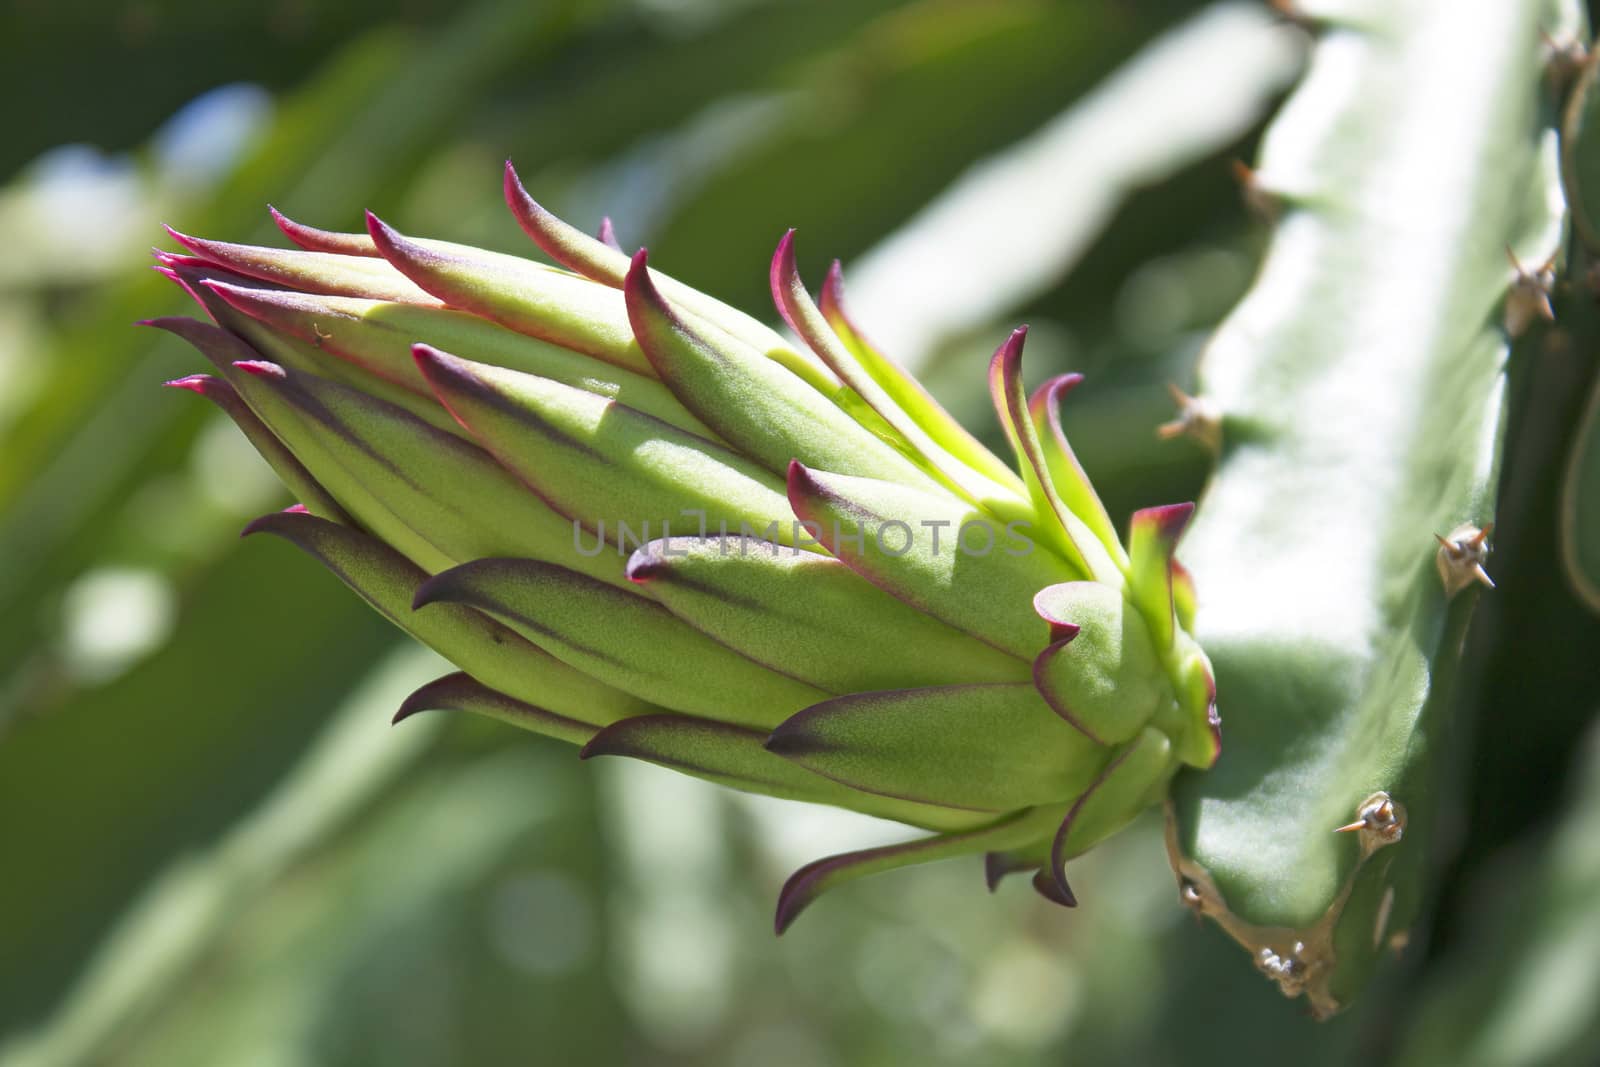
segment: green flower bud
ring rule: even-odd
[[[869,345],[845,313],[837,264],[814,302],[795,267],[792,233],[779,244],[770,275],[778,311],[804,345],[795,346],[763,324],[568,226],[535,204],[507,166],[506,197],[521,226],[559,266],[401,234],[370,215],[367,235],[328,233],[273,215],[298,249],[254,248],[172,234],[188,254],[159,254],[161,269],[190,292],[215,322],[154,320],[193,343],[218,370],[173,382],[219,403],[302,502],[251,524],[313,554],[387,617],[462,668],[408,698],[396,718],[435,708],[473,711],[581,746],[581,756],[635,756],[746,791],[846,807],[932,830],[919,841],[824,859],[795,873],[778,901],[779,931],[824,888],[866,872],[984,851],[990,879],[1028,868],[1045,897],[1073,905],[1063,866],[1161,798],[1178,766],[1209,767],[1220,745],[1210,664],[1189,635],[1194,594],[1173,555],[1191,504],[1136,512],[1125,546],[1066,442],[1059,405],[1081,378],[1061,375],[1027,396],[1020,368],[1026,329],[1016,330],[994,354],[987,382],[1018,467],[991,454],[900,367]]]

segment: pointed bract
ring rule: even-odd
[[[480,715],[568,743],[581,746],[593,738],[600,728],[595,725],[552,713],[542,708],[516,700],[479,682],[462,672],[457,672],[428,683],[410,694],[395,713],[391,722],[397,724],[417,713],[430,710],[458,711]]]

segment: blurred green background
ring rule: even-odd
[[[1556,440],[1514,435],[1503,500],[1516,502],[1520,550],[1479,618],[1463,708],[1455,846],[1440,859],[1441,906],[1361,1006],[1325,1025],[1281,998],[1237,948],[1179,908],[1156,814],[1073,867],[1082,908],[1065,913],[1008,884],[989,900],[976,860],[885,876],[831,894],[780,941],[769,932],[775,889],[800,862],[905,832],[861,817],[734,795],[645,766],[580,765],[571,749],[494,724],[421,716],[391,731],[387,716],[408,691],[447,668],[404,642],[331,576],[280,544],[234,537],[247,518],[285,503],[271,474],[211,408],[157,386],[197,368],[192,352],[132,321],[190,309],[145,263],[163,222],[202,235],[279,243],[265,204],[316,225],[355,229],[366,206],[409,231],[532,254],[499,198],[499,163],[509,156],[540,200],[585,227],[611,214],[621,238],[688,283],[766,314],[766,257],[785,227],[797,226],[806,276],[842,257],[858,316],[969,424],[993,432],[981,375],[989,351],[1016,321],[1031,322],[1030,377],[1072,368],[1090,376],[1069,416],[1080,455],[1116,512],[1197,494],[1207,465],[1198,447],[1155,437],[1209,330],[1247,288],[1267,233],[1245,210],[1230,172],[1301,67],[1306,38],[1262,4],[1156,0],[577,0],[203,3],[10,1],[0,11],[0,86],[11,103],[0,148],[0,939],[0,1064],[696,1064],[792,1067],[923,1064],[1600,1062],[1600,740],[1588,737],[1600,634],[1561,584],[1551,554]],[[1575,360],[1527,386],[1551,405],[1572,404],[1592,361]]]

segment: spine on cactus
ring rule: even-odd
[[[216,371],[171,383],[218,402],[275,468],[300,502],[249,527],[285,538],[322,562],[385,616],[461,668],[412,695],[395,719],[430,709],[469,710],[580,746],[583,757],[635,756],[749,792],[848,807],[934,831],[918,841],[823,859],[798,871],[779,896],[779,931],[824,889],[862,874],[965,853],[988,853],[988,879],[1027,869],[1046,898],[1074,904],[1064,865],[1162,798],[1178,767],[1209,767],[1221,744],[1210,663],[1192,637],[1193,593],[1173,554],[1191,504],[1138,511],[1124,543],[1071,452],[1059,410],[1077,375],[1023,389],[1023,328],[1002,342],[988,367],[988,385],[1016,465],[988,452],[895,363],[872,347],[846,313],[837,265],[814,300],[797,270],[792,233],[781,240],[769,269],[776,308],[802,344],[653,269],[643,249],[631,256],[560,221],[530,198],[508,164],[504,191],[515,220],[558,266],[405,234],[369,215],[367,233],[329,233],[273,214],[295,249],[259,248],[172,234],[184,253],[160,253],[158,268],[187,290],[214,321],[155,320],[208,356]]]
[[[1393,4],[1306,0],[1300,12],[1319,37],[1308,73],[1269,128],[1252,188],[1272,202],[1275,233],[1259,279],[1202,356],[1200,406],[1220,419],[1220,462],[1186,544],[1185,560],[1199,576],[1196,635],[1214,659],[1229,711],[1229,751],[1208,775],[1179,775],[1169,800],[1168,843],[1184,900],[1233,936],[1289,995],[1305,994],[1318,1016],[1338,1011],[1360,990],[1383,952],[1403,945],[1421,903],[1453,674],[1471,605],[1484,592],[1510,341],[1546,313],[1549,268],[1507,270],[1506,249],[1522,264],[1546,264],[1559,245],[1563,222],[1540,34],[1571,35],[1578,27],[1575,5],[1534,0],[1430,0]]]

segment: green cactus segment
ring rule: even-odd
[[[1040,439],[1028,410],[1021,378],[1021,356],[1026,333],[1026,327],[1016,329],[995,353],[989,367],[989,389],[1001,425],[1016,455],[1035,514],[1047,520],[1045,528],[1057,551],[1083,576],[1119,588],[1123,580],[1122,572],[1084,522],[1067,507],[1055,487],[1046,463]]]
[[[892,480],[937,492],[941,487],[920,468],[781,365],[730,339],[725,341],[696,329],[694,323],[675,313],[651,281],[644,250],[636,255],[626,280],[625,297],[634,333],[660,378],[684,404],[738,450],[777,474],[785,471],[791,459],[842,473]]]
[[[1070,446],[1062,424],[1061,407],[1066,397],[1084,378],[1078,374],[1065,374],[1051,378],[1037,388],[1028,401],[1028,411],[1040,446],[1049,480],[1064,504],[1092,533],[1119,568],[1127,566],[1127,556],[1109,515]]]
[[[785,319],[834,373],[903,439],[911,453],[921,458],[927,469],[961,495],[992,510],[1014,514],[1019,503],[1015,490],[982,474],[955,457],[938,437],[905,411],[863,367],[835,333],[804,286],[796,265],[792,230],[780,242],[769,271],[774,300]]]
[[[318,560],[393,623],[462,668],[475,679],[514,698],[591,725],[603,726],[629,716],[661,712],[662,708],[632,696],[569,667],[488,616],[462,605],[440,605],[426,612],[412,611],[413,598],[428,576],[394,550],[356,530],[306,514],[289,511],[264,516],[247,527],[246,534],[269,533],[286,539]]]
[[[437,306],[436,298],[384,261],[326,253],[268,248],[195,238],[177,232],[169,227],[168,232],[173,239],[200,259],[257,280],[315,293],[407,302]]]
[[[598,241],[555,216],[536,202],[522,185],[510,161],[506,162],[503,187],[507,205],[525,233],[548,255],[565,268],[614,289],[623,289],[631,263],[620,247]],[[808,353],[797,353],[783,338],[759,320],[653,269],[649,276],[667,300],[764,355],[784,363],[803,362],[826,382],[827,376]]]
[[[445,408],[501,462],[561,512],[600,534],[623,523],[639,523],[644,541],[660,535],[668,524],[694,529],[696,516],[711,528],[736,533],[746,529],[788,546],[797,542],[793,519],[781,482],[739,454],[612,401],[547,379],[464,360],[419,344],[414,353],[423,374]]]
[[[933,398],[919,382],[896,363],[869,343],[847,313],[844,298],[842,268],[836,260],[830,269],[820,294],[819,310],[833,332],[861,368],[907,416],[953,456],[987,478],[1019,495],[1026,495],[1025,487],[1014,472],[971,434]]]
[[[1022,660],[980,642],[883,592],[835,559],[732,539],[682,537],[654,541],[632,554],[626,575],[683,621],[754,660],[783,670],[832,693],[977,683],[1026,681],[1028,668]],[[896,654],[907,647],[917,650],[914,656]]]
[[[932,830],[963,831],[992,819],[992,815],[854,792],[765,750],[766,732],[729,724],[675,715],[658,714],[627,719],[598,732],[579,754],[583,758],[610,755],[644,760],[737,789],[787,799],[847,806],[856,810]]]
[[[1105,744],[1118,744],[1132,739],[1175,699],[1145,622],[1118,590],[1094,582],[1080,581],[1049,586],[1034,597],[1035,609],[1060,635],[1040,653],[1034,662],[1034,679],[1039,692],[1060,717],[1087,736]]]
[[[996,813],[1073,799],[1090,784],[1109,752],[1053,715],[1030,684],[972,685],[856,693],[819,703],[802,711],[774,729],[766,748],[812,771],[861,791]]]
[[[479,715],[568,743],[583,746],[600,730],[599,726],[552,713],[544,709],[512,698],[503,693],[485,686],[464,673],[456,672],[438,679],[419,688],[404,700],[391,721],[398,723],[420,712],[434,710],[461,712]]]
[[[446,252],[406,237],[369,213],[369,229],[379,250],[394,269],[449,306],[477,314],[513,330],[560,345],[627,370],[653,376],[653,370],[632,335],[621,294],[561,270],[514,257],[480,251]]]
[[[1424,855],[1434,835],[1433,789],[1454,661],[1476,590],[1448,598],[1436,571],[1434,536],[1492,520],[1508,346],[1500,322],[1508,286],[1507,245],[1525,262],[1543,262],[1556,246],[1561,223],[1552,138],[1541,126],[1541,29],[1561,30],[1545,0],[1419,0],[1408,4],[1363,4],[1360,24],[1344,22],[1344,6],[1316,14],[1325,27],[1308,73],[1264,138],[1258,182],[1280,202],[1278,227],[1257,285],[1219,330],[1202,362],[1203,397],[1223,417],[1221,465],[1185,540],[1184,557],[1200,580],[1196,636],[1213,660],[1229,723],[1228,752],[1209,773],[1177,775],[1171,805],[1173,859],[1187,898],[1242,943],[1267,974],[1324,1016],[1349,1002],[1421,904]],[[1409,824],[1338,834],[1380,790],[1409,813]]]
[[[913,606],[1018,657],[1032,658],[1046,634],[1030,605],[1034,592],[1074,575],[1066,562],[1030,540],[1030,528],[998,526],[993,517],[943,494],[932,495],[890,483],[811,470],[795,462],[789,470],[789,499],[795,514],[810,524],[827,550],[865,578]]]
[[[1600,612],[1600,381],[1597,381],[1590,395],[1565,472],[1561,503],[1560,531],[1564,568],[1573,589],[1593,611]]]
[[[774,922],[776,932],[782,934],[801,912],[825,892],[857,878],[913,865],[982,852],[997,853],[1026,847],[1048,836],[1059,817],[1053,807],[1026,810],[969,830],[828,857],[802,867],[787,880],[780,894]]]
[[[1591,52],[1568,98],[1562,123],[1562,173],[1569,211],[1580,240],[1591,253],[1600,254],[1600,53]]]
[[[441,602],[468,605],[499,619],[565,663],[666,708],[743,725],[772,727],[803,707],[827,697],[824,691],[758,664],[680,623],[662,606],[552,564],[520,559],[478,559],[430,578],[417,592],[415,607]]]
[[[216,404],[240,430],[299,502],[311,515],[348,525],[351,519],[293,454],[254,414],[228,383],[212,375],[198,374],[170,381],[166,385],[195,392]]]
[[[270,329],[295,338],[426,398],[427,407],[439,410],[412,357],[412,345],[422,342],[444,351],[476,353],[495,365],[539,376],[619,402],[689,432],[714,437],[660,382],[505,328],[463,312],[400,303],[242,287],[213,282],[207,286],[230,305]]]

